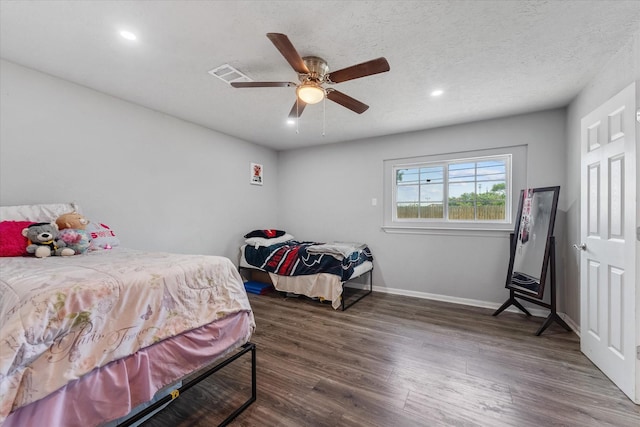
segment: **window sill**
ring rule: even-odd
[[[395,226],[381,226],[382,230],[391,234],[416,234],[439,235],[463,236],[486,237],[508,238],[513,231],[513,229],[494,228],[467,228],[445,227],[406,226]]]

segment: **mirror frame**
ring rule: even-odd
[[[527,295],[539,299],[543,299],[545,285],[549,264],[551,247],[559,196],[560,186],[555,186],[551,187],[542,187],[525,190],[521,190],[518,213],[515,223],[514,231],[511,235],[510,258],[508,272],[505,287],[519,293]],[[546,241],[537,293],[533,290],[514,284],[512,280],[513,270],[518,240],[518,236],[522,220],[525,191],[532,190],[532,199],[535,193],[546,192],[553,192],[552,208],[550,214],[549,224],[547,232]]]

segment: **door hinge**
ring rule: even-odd
[[[640,346],[638,346],[637,345],[636,350],[637,359],[640,360]]]

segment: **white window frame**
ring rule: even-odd
[[[523,145],[501,148],[442,154],[396,159],[389,159],[384,161],[384,207],[383,230],[387,232],[400,233],[428,233],[433,234],[486,233],[491,234],[497,232],[501,235],[508,231],[513,232],[515,211],[514,204],[518,202],[519,190],[526,187],[526,161],[527,147]],[[468,161],[481,161],[490,159],[509,159],[506,170],[506,219],[494,221],[480,220],[449,220],[447,211],[448,201],[448,165]],[[444,219],[425,218],[397,218],[396,199],[396,170],[419,166],[425,167],[442,165],[444,169],[443,184]]]

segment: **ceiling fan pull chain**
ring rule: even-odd
[[[299,102],[297,96],[296,98],[296,134],[299,134],[299,116],[300,118],[299,109]]]
[[[322,135],[324,138],[325,134],[326,116],[326,95],[323,99],[323,128]]]

